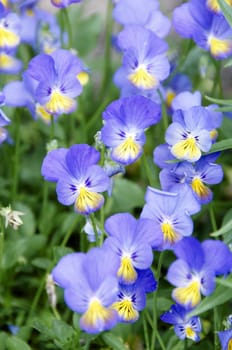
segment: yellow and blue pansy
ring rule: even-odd
[[[65,159],[63,149],[56,149],[49,152],[45,158],[42,165],[42,175],[49,181],[57,182],[57,194],[59,202],[65,205],[69,205],[74,204],[74,210],[80,214],[87,215],[99,209],[104,204],[104,197],[101,192],[107,191],[110,185],[110,180],[103,169],[97,164],[100,158],[100,154],[95,148],[85,144],[78,144],[70,147],[70,149],[65,149]],[[57,176],[53,176],[57,171]]]
[[[11,50],[16,48],[19,44],[21,39],[20,36],[21,25],[20,24],[20,18],[14,13],[6,13],[6,15],[0,17],[0,50]]]
[[[227,274],[230,270],[232,266],[232,253],[226,244],[221,241],[213,240],[206,240],[202,243],[193,237],[185,237],[174,246],[174,252],[177,258],[169,267],[167,275],[167,280],[175,287],[172,293],[172,296],[175,301],[187,309],[191,309],[195,307],[200,303],[202,295],[207,296],[214,292],[215,286],[215,277],[220,275]]]
[[[166,131],[165,138],[166,142],[169,144],[171,153],[177,158],[182,160],[186,160],[190,162],[195,162],[201,158],[202,152],[206,152],[209,151],[212,145],[212,141],[210,133],[211,127],[209,121],[209,111],[205,108],[200,106],[196,106],[184,111],[178,110],[174,113],[173,118],[173,123],[170,124]]]
[[[117,43],[123,54],[123,66],[126,77],[132,85],[141,90],[145,90],[157,89],[159,86],[161,81],[165,80],[168,76],[170,71],[170,65],[166,53],[168,48],[166,43],[150,30],[138,25],[128,25],[118,34]],[[143,43],[142,50],[141,49],[141,42]]]
[[[219,5],[217,0],[208,0],[204,1],[200,0],[193,0],[176,8],[174,12],[173,21],[175,30],[183,37],[193,39],[198,46],[203,49],[210,52],[215,59],[224,59],[232,55],[232,30],[228,22],[219,10]],[[226,0],[227,4],[231,6],[231,0]]]
[[[70,113],[76,109],[76,102],[75,98],[82,92],[82,86],[76,76],[82,71],[82,64],[76,55],[67,50],[58,49],[49,54],[41,54],[33,58],[29,64],[26,73],[36,86],[35,95],[36,102],[48,113],[55,116]]]
[[[116,273],[119,262],[118,257],[113,254],[114,253],[105,246],[99,248],[92,248],[86,253],[73,253],[63,256],[54,268],[52,272],[53,279],[58,286],[64,289],[64,294],[65,302],[70,309],[80,314],[80,329],[93,334],[99,333],[110,329],[116,325],[119,319],[117,311],[113,308],[113,304],[117,301],[117,296],[119,292],[119,288]]]
[[[206,0],[206,3],[209,9],[216,13],[221,13],[220,5],[219,4],[218,0]],[[232,7],[232,0],[225,0],[226,3]]]
[[[196,342],[200,340],[199,332],[200,333],[202,328],[201,325],[200,318],[196,316],[189,316],[190,312],[190,309],[187,309],[179,304],[173,304],[170,309],[162,314],[160,318],[164,322],[170,324],[174,326],[174,330],[177,336],[182,340],[187,338],[192,340]]]
[[[145,142],[145,129],[152,125],[157,123],[160,120],[161,114],[160,106],[146,97],[140,96],[129,96],[131,97],[122,98],[111,103],[103,113],[104,124],[101,130],[101,140],[111,151],[110,155],[113,161],[117,162],[123,165],[128,165],[134,162],[141,156],[143,149],[142,147]]]

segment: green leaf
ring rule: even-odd
[[[232,100],[228,99],[219,99],[213,98],[209,96],[206,95],[205,98],[211,102],[218,104],[226,105],[231,106],[232,106]]]
[[[63,343],[67,342],[68,341],[72,338],[75,332],[74,329],[63,321],[59,320],[54,320],[52,325],[52,329],[56,338]]]
[[[53,250],[54,260],[57,262],[64,256],[68,254],[73,253],[74,251],[72,248],[68,247],[63,247],[56,246],[52,248],[54,249]]]
[[[232,217],[229,221],[218,230],[212,233],[211,236],[213,237],[217,237],[221,235],[223,235],[230,231],[232,231]]]
[[[106,205],[106,213],[115,213],[121,211],[130,211],[137,207],[142,207],[144,203],[144,192],[141,187],[137,184],[124,178],[116,177],[114,181],[113,188],[112,196],[108,198]]]
[[[43,335],[43,338],[48,339],[54,339],[54,332],[51,330],[50,325],[47,324],[41,321],[41,319],[37,318],[33,321],[33,328],[37,330],[37,331]]]
[[[226,19],[232,28],[232,7],[229,5],[223,0],[218,0],[218,2],[223,13]]]
[[[209,296],[205,297],[202,301],[190,314],[191,316],[195,315],[199,315],[209,310],[211,310],[215,307],[225,303],[226,302],[230,300],[231,300],[231,285],[228,289],[228,286],[225,286],[225,283],[222,286],[222,282],[220,285],[216,287],[215,291]],[[231,284],[232,280],[232,276],[231,276],[224,280],[224,282],[225,282]]]
[[[20,240],[9,241],[5,242],[4,247],[4,252],[2,265],[4,269],[8,269],[14,266],[18,261],[21,256],[23,256],[23,255],[25,251],[25,241],[24,239],[20,239]]]
[[[32,265],[38,268],[45,270],[47,270],[48,267],[51,266],[52,262],[50,259],[41,257],[40,259],[39,257],[34,259],[31,262]]]
[[[19,227],[18,232],[20,235],[27,236],[32,235],[35,233],[36,225],[34,213],[32,212],[31,208],[23,203],[19,202],[17,202],[13,209],[16,210],[23,212],[24,214],[21,218],[23,222],[23,224]]]
[[[232,289],[232,278],[231,276],[226,279],[222,278],[217,278],[216,280],[219,285],[225,286],[231,289]]]
[[[120,338],[111,333],[104,333],[103,332],[102,337],[105,343],[109,346],[114,350],[127,350],[127,349]]]
[[[216,152],[223,151],[227,150],[232,149],[232,138],[224,140],[223,140],[216,143],[212,145],[212,146],[209,152],[205,153],[208,154],[214,153]]]
[[[21,339],[15,336],[11,336],[13,337],[9,337],[6,342],[7,350],[31,350],[31,347]]]
[[[6,340],[8,336],[7,333],[1,331],[0,334],[0,338],[1,350],[5,350],[6,348],[5,349],[6,344]]]
[[[232,224],[230,230],[228,230],[228,231],[224,233],[224,241],[227,245],[228,244],[232,243]],[[228,210],[228,211],[224,217],[222,222],[222,226],[228,225],[227,224],[228,222],[232,220],[232,209]]]
[[[231,66],[232,64],[232,59],[227,60],[229,61],[223,66],[226,68]]]
[[[232,105],[228,107],[219,107],[215,109],[216,113],[217,111],[224,112],[231,112],[232,110]]]

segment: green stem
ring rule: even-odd
[[[158,262],[157,270],[156,271],[157,289],[154,294],[153,301],[153,328],[151,342],[151,346],[150,350],[154,350],[155,349],[156,339],[157,338],[160,344],[162,349],[166,350],[163,344],[161,345],[160,341],[162,342],[162,340],[159,334],[157,324],[157,305],[158,289],[160,276],[161,272],[162,264],[164,256],[164,252],[163,250],[160,254]]]
[[[111,36],[113,27],[112,14],[112,1],[108,1],[108,3],[106,15],[106,26],[105,30],[106,36],[105,41],[104,62],[104,70],[102,84],[99,95],[99,101],[103,100],[103,98],[107,89],[108,84],[110,81],[109,77],[111,76],[111,66],[112,68],[111,59]]]
[[[52,306],[52,310],[54,315],[57,320],[61,320],[61,317],[56,307],[54,306]]]
[[[4,251],[4,246],[5,232],[4,219],[2,216],[1,220],[1,224],[0,239],[0,272],[2,268],[3,253]],[[0,273],[0,277],[1,279],[2,272]]]
[[[105,218],[104,205],[100,210],[100,215],[101,231],[101,235],[99,241],[99,245],[102,246],[104,240],[105,234],[104,228]]]
[[[214,347],[216,350],[217,346],[218,338],[217,336],[218,322],[217,308],[215,307],[213,308],[214,326]],[[209,211],[211,223],[213,231],[217,231],[217,227],[216,220],[213,208],[213,206],[212,201],[209,205]]]
[[[143,165],[145,169],[146,174],[150,185],[152,186],[153,184],[153,176],[152,176],[150,167],[148,163],[147,157],[146,156],[144,152],[142,156]]]
[[[54,117],[55,116],[51,115],[50,124],[50,133],[49,142],[50,142],[54,139],[55,129],[55,124]]]
[[[72,27],[71,25],[69,16],[67,8],[64,8],[61,10],[62,14],[62,21],[63,25],[67,31],[68,37],[68,47],[66,48],[71,49],[72,47],[73,38],[72,35]],[[61,31],[64,33],[64,30]]]
[[[209,209],[210,219],[213,231],[213,232],[217,231],[217,225],[215,216],[214,211],[213,205],[212,202],[209,205]]]
[[[221,75],[221,62],[216,60],[213,60],[213,64],[214,62],[216,72],[215,73],[215,77],[214,79],[215,83],[213,85],[211,95],[213,96],[217,96],[217,98],[221,99],[223,96],[222,82]]]
[[[35,310],[37,306],[42,293],[45,287],[47,275],[49,274],[53,264],[52,263],[47,269],[44,276],[41,281],[38,289],[37,290],[31,305],[29,314],[27,319],[27,323],[29,323],[29,321]],[[65,236],[60,245],[61,247],[65,246],[73,231],[79,219],[79,216],[77,216],[76,220],[75,220],[70,228],[67,232]],[[56,315],[57,319],[59,317],[61,316]],[[54,310],[53,308],[53,312],[54,314]],[[55,312],[57,311],[58,313],[57,309]]]
[[[46,212],[48,204],[48,193],[49,185],[47,181],[43,181],[43,189],[42,200],[42,204],[40,217],[41,227],[41,231],[44,233],[42,234],[46,234],[46,222],[44,222],[44,217],[46,217]],[[54,117],[52,114],[51,116],[50,131],[49,142],[51,142],[54,138],[54,130],[55,128]]]
[[[95,217],[93,213],[90,214],[90,219],[92,224],[95,236],[96,246],[99,246],[100,244],[100,242],[98,234],[96,222]]]
[[[111,98],[106,98],[108,99],[103,99],[103,101],[97,109],[96,111],[91,118],[87,121],[86,126],[86,131],[88,132],[92,127],[96,125],[96,123],[100,118],[101,114],[105,108],[111,100]]]
[[[38,303],[41,295],[45,287],[46,280],[49,269],[50,271],[50,266],[49,268],[46,272],[40,283],[35,295],[31,304],[29,313],[26,321],[25,324],[28,325],[30,324],[30,319],[34,313]]]
[[[15,138],[15,145],[13,159],[13,170],[12,183],[11,200],[12,206],[15,202],[17,197],[18,186],[19,178],[19,168],[20,144],[20,114],[18,110],[16,110],[15,121],[15,133],[14,131]]]
[[[62,241],[60,246],[62,247],[66,246],[67,243],[71,235],[72,234],[75,227],[80,219],[80,217],[78,214],[76,218],[73,222],[69,229],[66,233]]]
[[[162,350],[166,350],[166,348],[160,335],[158,331],[157,332],[156,336],[158,340]]]
[[[150,348],[149,343],[148,329],[147,324],[147,322],[144,311],[142,314],[143,325],[144,333],[145,345],[147,350],[148,349]]]
[[[163,122],[164,132],[165,134],[167,127],[168,129],[169,121],[167,111],[166,104],[163,98],[162,94],[159,89],[158,92],[162,105],[162,116]]]

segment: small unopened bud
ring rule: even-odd
[[[56,308],[57,298],[55,288],[55,284],[54,282],[51,274],[48,274],[46,280],[46,290],[48,297],[49,302],[52,307],[55,308]]]
[[[9,225],[13,227],[13,229],[17,230],[19,226],[21,226],[23,223],[22,219],[19,217],[25,214],[24,213],[19,211],[13,210],[12,210],[10,205],[7,207],[2,207],[0,211],[0,215],[5,218],[5,227],[6,229]]]
[[[58,148],[58,141],[55,139],[52,140],[46,144],[46,148],[47,152],[49,152]]]

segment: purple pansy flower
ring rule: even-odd
[[[199,334],[201,331],[201,323],[199,317],[195,316],[191,317],[187,314],[190,312],[183,307],[183,306],[176,304],[171,306],[170,310],[161,315],[161,320],[166,323],[174,325],[174,330],[177,336],[182,340],[186,338],[192,339],[194,341],[199,341],[200,339]]]
[[[217,184],[221,182],[223,178],[223,171],[221,165],[215,164],[214,162],[220,154],[211,154],[213,155],[202,156],[198,162],[192,163],[186,162],[172,163],[172,167],[166,167],[160,172],[159,176],[161,184],[162,190],[176,192],[182,191],[183,187],[187,185],[193,192],[197,199],[201,204],[205,204],[210,202],[212,200],[213,194],[208,185]]]
[[[180,109],[183,111],[187,110],[193,107],[200,106],[202,105],[202,101],[201,103],[202,98],[201,93],[198,91],[194,91],[196,92],[192,93],[188,91],[184,91],[180,93],[173,99],[172,104],[172,109],[175,111]],[[210,135],[213,142],[217,137],[217,132],[216,128],[218,128],[221,126],[223,118],[223,114],[219,111],[217,111],[218,105],[214,104],[210,104],[210,105],[204,107],[209,114],[210,126]]]
[[[138,276],[137,270],[145,270],[151,267],[153,259],[152,249],[151,245],[158,246],[162,243],[162,235],[158,233],[156,237],[153,236],[154,228],[152,220],[147,219],[143,219],[136,220],[130,213],[120,213],[112,216],[106,220],[105,227],[105,231],[110,236],[106,239],[104,244],[110,248],[120,259],[120,266],[117,273],[121,283],[126,284],[132,284],[137,280]]]
[[[55,7],[62,8],[68,7],[70,5],[75,3],[79,3],[83,0],[51,0],[51,2]]]
[[[21,30],[20,22],[20,18],[14,13],[7,13],[7,11],[2,10],[3,6],[3,5],[0,4],[0,50],[10,50],[14,49],[19,45],[20,41],[20,28]]]
[[[142,148],[145,142],[145,135],[144,130],[150,126],[157,123],[161,117],[161,110],[159,105],[148,99],[142,96],[130,96],[132,97],[122,98],[111,103],[103,113],[104,125],[101,131],[101,140],[106,146],[111,148],[111,158],[115,161],[124,165],[130,164],[140,157],[143,149]]]
[[[191,1],[176,8],[173,15],[173,23],[174,27],[179,34],[184,37],[193,39],[196,43],[199,46],[205,50],[209,51],[216,59],[224,59],[231,55],[232,51],[232,39],[231,41],[232,30],[228,22],[222,14],[218,15],[209,10],[208,5],[206,0],[191,0]]]
[[[190,215],[197,213],[200,209],[200,205],[188,190],[184,190],[180,193],[164,192],[151,187],[148,187],[145,197],[146,203],[142,210],[141,217],[151,219],[154,223],[154,229],[153,233],[154,237],[157,235],[163,237],[162,242],[158,248],[159,250],[170,249],[180,240],[185,236],[191,235],[193,231],[193,223]]]
[[[52,276],[54,280],[60,287],[64,289],[64,298],[67,305],[70,309],[82,315],[80,319],[80,328],[89,333],[98,333],[110,329],[115,326],[118,320],[117,312],[112,308],[112,304],[117,300],[117,295],[119,290],[118,285],[118,281],[116,275],[119,263],[118,257],[105,247],[103,248],[93,248],[87,253],[74,253],[64,256],[55,267],[52,272]]]
[[[229,330],[221,331],[217,332],[218,336],[219,337],[222,348],[222,350],[230,350],[232,347],[232,329],[227,329]]]
[[[59,202],[65,205],[69,205],[73,204],[76,212],[87,215],[99,209],[104,204],[104,196],[98,192],[106,192],[110,184],[109,178],[101,167],[97,164],[100,159],[100,154],[97,150],[90,146],[85,144],[72,145],[68,150],[63,148],[50,151],[45,158],[42,165],[42,174],[47,181],[57,182],[57,194]]]
[[[193,107],[185,111],[179,110],[176,111],[173,116],[173,123],[169,125],[168,129],[166,130],[165,139],[168,144],[169,144],[171,153],[177,158],[183,160],[187,160],[191,162],[194,162],[200,159],[202,152],[206,152],[210,150],[212,143],[210,132],[213,128],[212,124],[210,124],[210,119],[209,112],[203,107]]]
[[[158,88],[161,82],[169,76],[170,66],[166,54],[168,47],[164,41],[156,36],[153,32],[138,25],[127,25],[123,31],[118,34],[117,42],[119,47],[123,53],[123,65],[127,79],[135,86],[138,88],[146,90],[147,89]]]
[[[157,36],[161,38],[165,37],[168,33],[170,29],[171,24],[169,19],[165,16],[162,13],[159,9],[159,5],[158,1],[154,0],[146,0],[146,7],[143,0],[125,0],[123,1],[119,1],[116,5],[113,11],[113,16],[114,20],[125,26],[126,25],[140,25],[147,29],[153,31]]]
[[[34,80],[36,85],[35,94],[35,98],[39,103],[48,113],[58,115],[65,113],[70,113],[75,110],[76,106],[75,98],[82,92],[82,87],[77,77],[77,76],[81,71],[81,65],[78,57],[66,50],[58,49],[49,55],[45,54],[41,54],[33,58],[29,64],[27,71],[27,74]]]
[[[214,240],[206,240],[201,244],[196,238],[190,237],[186,237],[175,245],[174,251],[178,259],[169,266],[167,277],[168,281],[176,287],[173,291],[172,296],[175,301],[187,308],[192,308],[198,305],[201,300],[201,295],[207,296],[213,292],[215,288],[215,276],[220,275],[227,274],[231,271],[232,263],[232,253],[227,246],[223,242]]]
[[[145,292],[143,288],[140,284],[135,283],[131,285],[125,284],[119,284],[119,291],[116,302],[113,303],[112,308],[116,310],[118,314],[119,320],[121,322],[131,323],[137,321],[139,317],[139,312],[145,308],[146,302],[146,296]]]
[[[4,142],[8,137],[8,133],[6,129],[3,127],[9,125],[11,122],[5,114],[1,108],[5,103],[4,104],[5,99],[4,94],[0,92],[0,144]]]
[[[21,70],[22,66],[22,64],[21,60],[17,59],[12,53],[5,51],[0,51],[0,73],[12,74],[16,74],[17,73]]]
[[[175,97],[183,91],[190,91],[192,88],[192,84],[190,78],[186,75],[182,73],[176,73],[173,77],[168,83],[169,84],[165,84],[164,89],[164,98],[169,109],[170,108],[172,107],[172,103]]]

